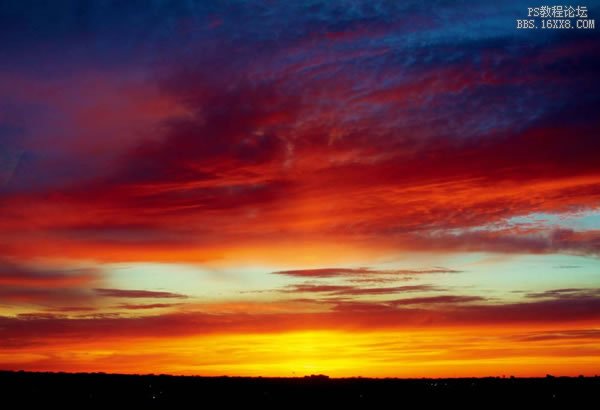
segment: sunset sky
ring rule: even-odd
[[[531,1],[177,1],[15,1],[0,2],[0,369],[262,376],[298,376],[321,373],[332,376],[411,377],[592,375],[600,374],[600,33],[596,30],[516,30],[515,19],[526,18]],[[600,1],[586,1],[590,19],[600,19]]]

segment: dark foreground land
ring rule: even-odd
[[[374,379],[360,378],[330,379],[325,376],[313,376],[301,378],[186,377],[161,375],[135,375],[4,372],[0,372],[0,395],[2,403],[35,404],[46,406],[50,404],[76,404],[80,405],[107,404],[119,405],[129,403],[149,407],[184,408],[198,408],[232,404],[247,405],[273,405],[283,408],[300,405],[345,404],[368,408],[377,405],[399,408],[414,408],[421,405],[473,404],[485,409],[499,404],[512,405],[532,404],[536,406],[574,408],[597,408],[600,398],[600,377],[576,378],[557,377],[533,378],[394,379]]]

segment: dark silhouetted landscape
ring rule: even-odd
[[[316,375],[294,378],[172,376],[168,375],[130,375],[95,373],[56,373],[0,372],[0,392],[5,402],[12,402],[24,404],[118,404],[129,403],[153,407],[200,406],[208,403],[233,404],[311,405],[323,403],[357,405],[406,405],[417,403],[425,405],[472,404],[484,406],[504,404],[547,406],[564,405],[570,408],[596,402],[600,391],[600,377],[585,377],[505,378],[409,379],[332,378],[322,375]]]

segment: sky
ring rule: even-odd
[[[15,1],[0,2],[0,370],[263,376],[422,377],[600,375],[600,37],[597,30],[517,30],[516,19],[528,18],[526,1],[175,1]],[[600,1],[586,1],[589,19],[600,18]]]

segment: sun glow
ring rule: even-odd
[[[130,340],[126,343],[115,340],[106,340],[101,343],[74,341],[70,343],[63,341],[55,346],[40,346],[23,355],[6,353],[5,362],[17,369],[57,370],[153,373],[217,376],[225,375],[295,377],[313,374],[325,374],[332,377],[450,377],[517,375],[521,376],[537,375],[549,367],[566,375],[595,374],[600,364],[600,350],[593,340],[582,340],[575,337],[558,340],[552,337],[559,332],[546,328],[536,329],[533,337],[530,328],[524,326],[519,328],[503,329],[484,328],[391,330],[383,332],[361,331],[298,331],[275,333],[221,334],[172,338]],[[570,330],[562,328],[560,334],[568,336]]]

